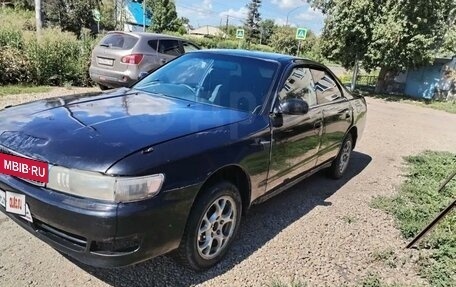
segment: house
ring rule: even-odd
[[[148,10],[144,13],[143,6],[143,0],[117,0],[116,4],[116,8],[117,20],[122,24],[123,30],[131,32],[136,31],[143,31],[144,27],[144,15],[145,14],[145,26],[148,27],[151,25],[152,19],[152,14]]]
[[[208,38],[214,37],[218,37],[225,38],[228,36],[222,30],[216,27],[210,26],[207,25],[193,30],[190,30],[189,33],[190,35],[198,37],[210,37]]]

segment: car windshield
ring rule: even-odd
[[[264,103],[278,69],[278,63],[270,61],[239,56],[217,54],[213,53],[188,53],[157,70],[135,85],[133,89],[182,99],[195,102],[199,102],[249,112],[257,111]]]

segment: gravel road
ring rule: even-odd
[[[419,255],[418,251],[403,250],[406,243],[394,225],[392,217],[379,210],[373,209],[368,205],[374,196],[393,195],[401,180],[403,156],[415,154],[425,150],[446,150],[456,152],[456,115],[407,104],[391,102],[368,98],[368,123],[363,137],[357,146],[345,178],[338,181],[328,179],[320,172],[289,190],[254,208],[243,220],[239,237],[223,263],[204,273],[195,273],[179,266],[166,255],[132,267],[117,269],[98,269],[75,264],[23,230],[0,213],[0,286],[232,286],[265,286],[276,281],[289,282],[296,280],[306,282],[311,286],[339,286],[343,284],[352,285],[371,273],[378,274],[385,283],[395,282],[407,285],[427,285],[417,274],[415,262]],[[0,97],[0,106],[60,94],[63,90],[57,90],[50,93]],[[397,257],[395,267],[381,260],[375,260],[375,253],[392,249]],[[71,94],[79,90],[63,91]]]

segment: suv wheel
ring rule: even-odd
[[[177,251],[177,260],[195,270],[204,270],[216,264],[221,260],[228,250],[234,239],[239,227],[242,211],[241,198],[237,187],[230,182],[222,181],[202,191],[202,195],[195,203],[190,215],[181,243]]]

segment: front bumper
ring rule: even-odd
[[[6,212],[4,207],[0,206],[0,210],[22,227],[57,250],[68,255],[85,264],[100,267],[120,267],[140,262],[166,253],[178,247],[194,197],[199,187],[195,186],[161,193],[152,199],[138,202],[123,204],[107,203],[90,199],[79,198],[29,184],[13,177],[0,174],[0,190],[24,194],[32,215],[33,223],[29,222],[17,215]]]

